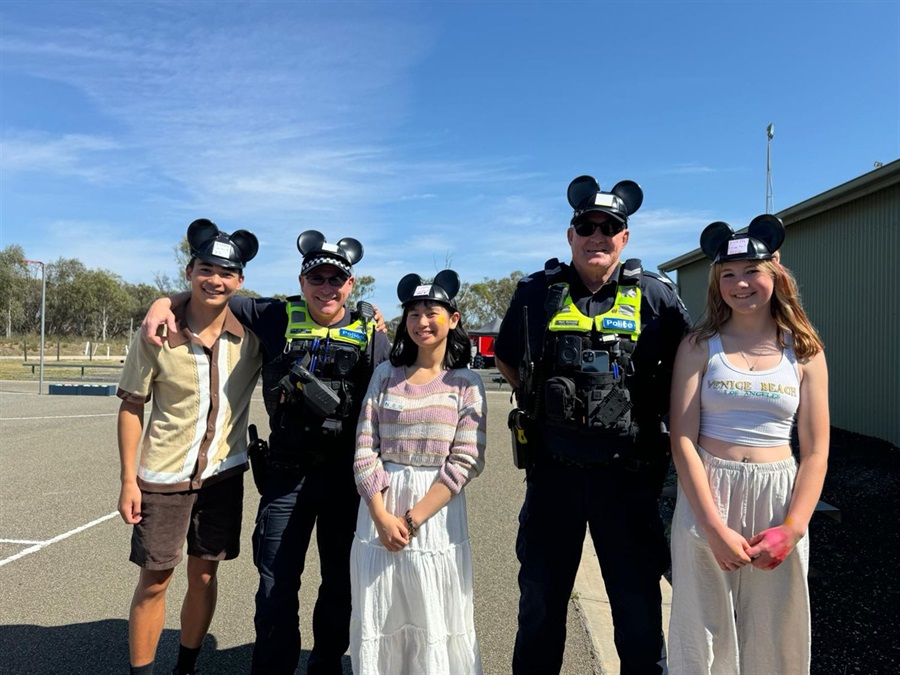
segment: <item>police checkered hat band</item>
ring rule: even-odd
[[[304,261],[301,267],[301,275],[307,275],[310,271],[319,266],[326,265],[331,265],[338,268],[348,276],[353,276],[353,268],[345,261],[331,255],[319,253],[318,255],[314,254]]]

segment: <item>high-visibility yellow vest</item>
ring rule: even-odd
[[[300,296],[292,296],[286,300],[286,309],[288,317],[288,323],[285,335],[288,342],[295,340],[327,340],[351,345],[356,347],[361,351],[365,351],[372,338],[375,327],[375,321],[363,322],[360,318],[344,327],[338,328],[334,327],[330,328],[319,325],[310,317],[305,299]]]
[[[568,285],[564,284],[567,290],[563,306],[551,317],[547,328],[552,332],[566,332],[587,333],[593,329],[600,333],[617,335],[630,338],[633,342],[638,339],[641,329],[640,309],[641,305],[641,290],[638,284],[624,284],[619,283],[614,304],[608,311],[592,318],[584,315],[576,306],[568,293]]]

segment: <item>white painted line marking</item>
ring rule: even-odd
[[[33,420],[65,419],[87,418],[106,417],[113,417],[117,416],[117,413],[107,413],[103,414],[93,414],[71,415],[38,416],[28,417],[4,417],[0,418],[0,421],[10,421]]]
[[[19,417],[0,417],[0,422],[9,421],[40,420],[70,419],[108,417],[116,417],[118,413],[104,413],[100,414],[61,415],[45,416]],[[264,398],[252,398],[251,401],[264,402]],[[150,409],[145,409],[145,416],[150,414]]]
[[[86,524],[50,539],[32,546],[14,555],[0,561],[1,566],[38,551],[48,546],[58,542],[119,515],[117,511],[94,520]]]
[[[0,544],[6,543],[9,544],[14,544],[29,545],[42,544],[44,541],[23,540],[9,539],[0,539]]]

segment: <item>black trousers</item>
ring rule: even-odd
[[[265,481],[253,537],[254,560],[260,576],[255,615],[256,640],[253,651],[252,673],[260,675],[293,675],[298,665],[301,648],[298,595],[307,551],[315,524],[322,580],[313,614],[313,645],[307,668],[308,675],[340,675],[343,671],[342,658],[349,645],[349,624],[351,612],[351,593],[349,559],[356,522],[359,499],[349,465],[312,471],[304,475],[269,469]]]
[[[514,675],[560,673],[566,637],[566,614],[581,556],[586,529],[589,525],[612,610],[616,646],[621,662],[621,675],[661,674],[665,655],[662,627],[660,577],[668,567],[670,558],[658,509],[658,486],[646,475],[615,466],[587,468],[569,465],[545,456],[528,471],[526,498],[519,517],[517,555],[521,566],[519,574],[520,600],[513,664]]]

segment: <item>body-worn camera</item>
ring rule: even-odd
[[[582,342],[580,337],[568,335],[560,336],[557,346],[557,361],[558,365],[564,368],[580,368],[582,360]]]
[[[333,366],[333,371],[336,376],[340,378],[347,376],[356,364],[359,358],[359,352],[351,347],[346,347],[338,345],[334,347]]]

